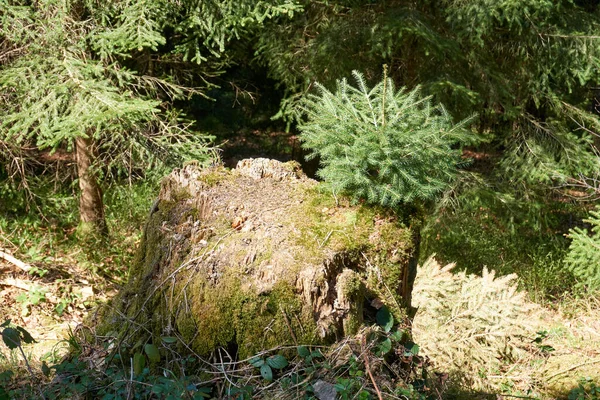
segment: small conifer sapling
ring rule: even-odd
[[[354,201],[361,201],[390,208],[410,222],[413,232],[413,254],[409,263],[408,284],[403,283],[399,294],[410,306],[410,294],[415,275],[420,241],[420,229],[427,210],[455,179],[459,168],[465,161],[461,158],[463,145],[474,142],[475,136],[465,128],[471,118],[455,124],[442,105],[433,105],[430,97],[422,97],[419,86],[411,91],[401,87],[398,91],[384,70],[383,80],[369,89],[361,72],[352,72],[358,86],[352,86],[344,79],[338,81],[335,93],[318,84],[319,93],[307,95],[298,110],[303,147],[309,151],[308,159],[319,158],[320,166],[317,175],[330,185],[333,192],[349,195]]]

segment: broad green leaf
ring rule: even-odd
[[[404,331],[402,330],[398,330],[390,334],[390,338],[395,341],[400,342],[402,339],[404,335]]]
[[[380,308],[380,309],[377,313],[376,317],[377,321],[377,324],[383,328],[385,332],[389,332],[393,326],[394,322],[394,321],[393,317],[389,310],[386,306],[384,306]]]
[[[160,360],[160,354],[158,348],[153,344],[147,344],[144,346],[144,350],[147,355],[150,362],[154,363],[158,363]]]
[[[151,391],[155,394],[162,394],[164,391],[164,389],[162,385],[160,384],[155,384],[154,386],[153,384]]]
[[[418,355],[420,348],[417,344],[412,344],[412,345],[409,349],[409,350],[414,356]]]
[[[288,362],[286,358],[284,356],[280,355],[274,355],[272,356],[267,358],[267,363],[273,368],[278,369],[282,369],[288,366]]]
[[[210,387],[202,386],[204,387],[200,387],[196,388],[197,393],[199,393],[204,397],[210,397],[210,393],[212,392],[212,388]]]
[[[10,349],[15,349],[21,345],[21,340],[19,332],[16,329],[12,328],[5,328],[2,332],[2,338],[6,346]]]
[[[271,367],[267,364],[263,364],[260,368],[260,372],[262,377],[266,380],[268,381],[272,381],[273,380],[273,376]]]
[[[301,357],[305,358],[309,356],[310,354],[310,350],[305,346],[299,346],[297,349],[298,355]]]
[[[381,342],[376,348],[376,353],[378,356],[382,356],[390,352],[392,348],[392,344],[391,339],[387,338]]]
[[[168,344],[173,344],[177,342],[178,340],[177,338],[169,336],[164,336],[160,338],[162,339],[162,341]]]
[[[201,387],[197,389],[197,390],[194,394],[193,400],[199,400],[207,398],[211,398],[211,388],[207,387]]]
[[[311,356],[314,358],[324,358],[323,354],[319,351],[321,350],[315,350],[311,352]]]
[[[139,376],[142,372],[146,364],[146,359],[144,355],[140,352],[136,352],[133,357],[133,364],[134,374]]]
[[[51,369],[50,369],[45,361],[43,361],[42,364],[41,368],[44,375],[44,376],[48,377],[50,375],[51,371]]]
[[[9,394],[8,393],[4,388],[3,386],[0,386],[0,400],[10,400]]]
[[[255,367],[262,367],[265,363],[264,359],[261,358],[257,356],[253,357],[249,360],[249,363]]]

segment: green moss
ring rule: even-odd
[[[362,280],[367,286],[368,291],[390,304],[390,308],[403,302],[397,295],[405,277],[409,259],[412,252],[412,234],[396,213],[381,207],[358,204],[353,205],[349,199],[341,197],[336,199],[320,185],[305,189],[303,205],[297,214],[290,216],[290,222],[299,230],[295,238],[297,245],[303,249],[303,256],[317,262],[328,256],[324,253],[333,251],[356,255],[355,260],[346,260],[353,269],[362,274]],[[365,272],[368,262],[377,268],[379,272],[368,279]]]
[[[170,235],[162,228],[165,221],[173,225],[177,223],[181,216],[181,204],[173,201],[160,201],[155,210],[148,219],[140,245],[129,273],[129,280],[119,294],[101,311],[102,315],[101,323],[98,327],[99,333],[117,332],[123,335],[133,326],[147,326],[154,332],[155,319],[160,325],[164,320],[167,313],[159,298],[155,297],[148,299],[153,287],[157,285],[156,278],[161,268],[172,261],[168,260]],[[123,316],[127,316],[127,320],[123,320]]]
[[[356,334],[360,329],[364,323],[363,314],[363,303],[364,301],[366,288],[363,280],[360,274],[354,271],[346,270],[340,276],[337,283],[340,287],[344,298],[349,302],[349,312],[346,318],[343,322],[343,329],[345,334],[348,335]]]
[[[200,181],[207,185],[207,187],[212,187],[218,184],[227,180],[231,180],[232,176],[231,172],[224,167],[220,166],[209,168],[203,170],[199,177]]]
[[[314,335],[315,325],[310,311],[303,308],[294,289],[288,283],[279,281],[268,295],[264,296],[248,293],[237,298],[238,304],[238,313],[234,321],[236,328],[236,340],[240,354],[244,357],[254,354],[263,349],[286,344],[294,344],[292,337],[295,336],[299,343],[316,343],[318,338]]]
[[[299,162],[295,161],[289,161],[281,164],[283,168],[284,169],[291,172],[295,172],[302,171],[302,168]]]
[[[180,313],[175,322],[180,334],[185,341],[192,344],[192,348],[199,354],[206,354],[218,347],[234,342],[238,345],[239,356],[243,358],[254,354],[263,349],[287,343],[292,344],[290,329],[301,343],[314,343],[317,338],[313,333],[315,326],[310,314],[299,301],[293,288],[285,282],[278,283],[268,295],[259,295],[250,290],[243,290],[239,277],[229,276],[224,278],[215,286],[201,279],[197,279],[187,287],[191,301],[189,313]]]

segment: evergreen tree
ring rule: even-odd
[[[422,223],[428,207],[453,182],[461,163],[462,145],[475,141],[474,135],[464,128],[469,119],[454,125],[451,117],[441,105],[431,105],[431,97],[422,97],[418,87],[410,92],[404,88],[396,90],[393,81],[384,74],[384,79],[372,88],[367,87],[363,74],[353,71],[358,86],[349,85],[345,79],[338,81],[336,92],[331,92],[317,83],[320,95],[306,95],[299,109],[301,139],[303,146],[310,151],[308,158],[318,157],[322,167],[317,174],[328,183],[335,193],[347,194],[356,201],[363,200],[368,203],[391,208],[401,217],[409,221],[412,231],[412,253],[405,273],[397,289],[400,297],[410,306],[410,299],[418,261]]]
[[[3,161],[11,176],[18,172],[26,185],[27,162],[36,162],[30,151],[67,151],[75,154],[81,192],[80,203],[81,231],[105,232],[102,192],[98,181],[100,169],[115,166],[125,171],[150,168],[159,163],[172,163],[187,157],[205,161],[208,157],[206,137],[185,129],[172,106],[173,99],[185,99],[194,94],[203,95],[202,88],[208,85],[207,78],[217,73],[216,68],[227,62],[225,46],[233,38],[245,34],[276,14],[292,15],[298,7],[287,1],[269,3],[252,1],[236,2],[229,0],[203,2],[189,1],[177,2],[165,0],[95,2],[66,0],[27,3],[16,0],[0,0],[0,146],[6,149]],[[206,65],[195,69],[186,60]]]
[[[431,105],[431,97],[421,97],[419,88],[408,91],[404,88],[396,90],[393,81],[386,77],[372,88],[368,87],[362,74],[354,70],[357,87],[349,85],[345,79],[337,82],[337,91],[333,93],[317,83],[321,95],[308,94],[299,111],[307,118],[299,125],[303,146],[310,151],[308,158],[319,157],[322,167],[318,172],[319,176],[329,183],[335,192],[348,194],[356,200],[363,199],[370,203],[393,208],[409,205],[425,204],[437,198],[455,178],[458,166],[461,162],[461,146],[468,142],[473,142],[473,135],[463,128],[468,120],[455,124],[442,105]]]
[[[290,115],[289,110],[316,81],[331,89],[339,76],[346,76],[354,69],[363,70],[367,76],[377,77],[382,63],[390,65],[389,76],[409,89],[421,84],[423,92],[446,104],[453,115],[462,118],[477,112],[479,132],[486,136],[485,150],[500,154],[490,181],[509,183],[511,192],[518,186],[524,197],[541,192],[547,198],[548,190],[593,181],[600,169],[593,132],[597,132],[600,124],[596,113],[590,111],[590,105],[600,78],[597,62],[600,50],[598,5],[569,0],[552,1],[542,0],[466,0],[425,1],[397,0],[383,2],[338,0],[329,2],[302,1],[306,11],[289,23],[271,24],[261,31],[255,45],[257,59],[286,92],[279,116]]]
[[[600,290],[600,205],[596,209],[590,212],[590,218],[584,221],[591,225],[591,232],[583,228],[576,228],[570,231],[569,236],[572,240],[565,262],[567,266],[580,281],[584,285],[593,290]]]
[[[80,232],[84,235],[106,232],[101,188],[98,182],[98,169],[102,166],[96,158],[100,153],[104,161],[123,161],[145,167],[157,160],[155,148],[161,148],[165,153],[184,144],[199,156],[205,158],[207,152],[202,138],[194,139],[176,124],[172,124],[165,118],[158,93],[158,81],[149,81],[121,65],[115,58],[115,46],[99,39],[107,34],[108,29],[92,19],[83,16],[79,4],[66,0],[59,1],[42,1],[29,5],[6,1],[2,2],[0,34],[7,45],[3,50],[3,61],[0,72],[0,141],[12,148],[26,148],[50,151],[61,149],[75,153],[79,186],[81,191],[79,207],[81,223]],[[141,37],[133,38],[137,46],[156,46],[156,36],[150,31],[140,31]],[[126,45],[132,38],[126,36],[121,38],[121,44]],[[13,160],[22,165],[18,168],[24,172],[23,160]],[[92,51],[91,46],[96,46],[97,52]],[[166,86],[171,93],[177,92]]]

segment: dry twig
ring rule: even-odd
[[[24,271],[27,272],[31,270],[32,266],[20,260],[19,260],[11,255],[2,251],[0,251],[0,258],[5,260],[19,268]]]

